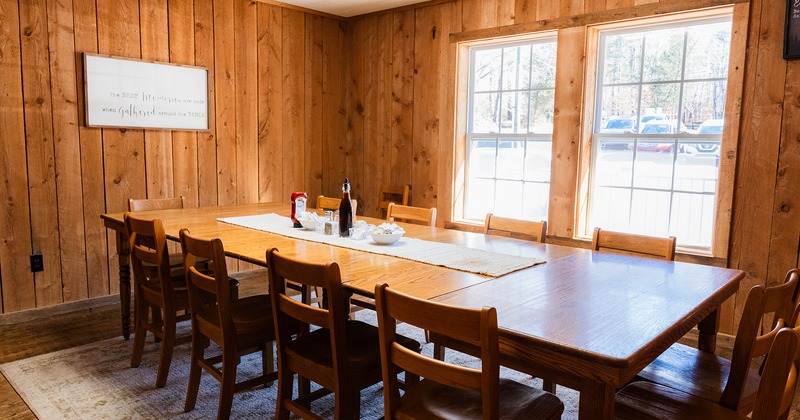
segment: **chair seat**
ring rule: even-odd
[[[261,344],[275,339],[273,318],[270,299],[268,295],[259,295],[239,299],[232,304],[231,311],[234,325],[236,329],[238,346],[242,349]],[[199,312],[197,316],[199,326],[204,334],[219,344],[222,338],[217,336],[221,331],[218,311],[216,307],[211,307]]]
[[[377,327],[360,321],[346,321],[346,346],[348,350],[348,356],[353,370],[352,377],[356,382],[355,387],[361,388],[381,381],[381,374],[380,347]],[[294,354],[302,358],[310,360],[320,365],[333,368],[333,364],[330,334],[330,329],[318,329],[297,339],[287,346],[287,352]],[[398,342],[407,348],[416,352],[421,350],[420,343],[412,339],[398,335]]]
[[[730,360],[681,344],[674,344],[643,370],[639,373],[638,377],[646,381],[656,383],[691,394],[715,403],[720,400],[730,372],[731,366]],[[742,394],[739,412],[749,412],[752,408],[761,378],[755,369],[750,369]]]
[[[745,415],[735,413],[713,402],[663,385],[641,381],[629,384],[616,394],[615,415],[617,419],[682,419],[723,420],[748,419]]]
[[[401,404],[395,414],[397,419],[415,419],[426,418],[449,419],[482,419],[482,395],[478,392],[458,389],[428,380],[423,380],[409,388],[404,396]],[[564,407],[560,399],[554,395],[519,383],[508,379],[501,378],[499,391],[500,399],[500,419],[559,419]]]

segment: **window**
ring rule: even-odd
[[[589,195],[586,218],[586,231],[596,226],[634,233],[663,236],[675,235],[681,247],[711,249],[713,237],[722,132],[727,82],[732,19],[727,16],[629,28],[600,31]]]
[[[555,37],[509,43],[474,46],[469,48],[469,69],[466,144],[466,175],[463,220],[483,220],[488,211],[503,216],[537,220],[546,219],[548,209],[554,105],[556,46]]]

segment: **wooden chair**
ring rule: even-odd
[[[748,295],[737,332],[731,360],[681,344],[674,344],[640,373],[639,378],[675,389],[719,404],[733,410],[746,414],[752,409],[760,379],[758,369],[750,367],[753,359],[765,355],[768,351],[777,332],[791,316],[791,312],[796,306],[800,289],[800,270],[792,269],[787,273],[784,284],[771,287],[756,286],[751,289]],[[763,318],[770,314],[774,314],[773,330],[759,336]]]
[[[435,207],[431,208],[424,208],[400,205],[393,203],[388,204],[386,221],[395,221],[395,219],[401,219],[400,221],[423,224],[431,227],[435,226],[437,209]]]
[[[617,419],[674,419],[723,420],[736,419],[771,420],[787,417],[794,397],[800,360],[800,328],[781,328],[774,336],[765,365],[764,372],[757,392],[751,418],[744,413],[687,393],[659,384],[641,381],[629,384],[616,394],[615,414]]]
[[[499,235],[523,239],[542,243],[546,242],[547,222],[545,221],[536,222],[495,216],[491,213],[487,213],[483,232],[488,235]]]
[[[217,418],[226,419],[230,417],[234,393],[261,385],[267,385],[278,379],[274,368],[272,342],[276,339],[269,295],[258,295],[237,299],[231,294],[233,280],[228,276],[223,245],[219,239],[205,240],[191,235],[187,229],[181,229],[180,236],[185,264],[186,280],[189,292],[192,326],[192,349],[188,389],[184,411],[191,411],[195,406],[203,368],[221,383]],[[262,375],[239,382],[236,381],[237,366],[242,355],[257,352],[262,352]],[[221,348],[222,355],[206,357],[205,350],[211,340]],[[211,261],[215,272],[210,273],[197,264],[200,259]]]
[[[181,197],[157,199],[128,199],[128,211],[133,212],[172,209],[180,209],[187,208],[188,204],[186,198],[182,196]],[[173,271],[173,275],[179,276],[183,276],[182,267],[183,269],[183,257],[181,252],[173,247],[169,254],[169,264]],[[145,270],[149,269],[146,263]]]
[[[319,210],[326,210],[335,211],[339,210],[341,202],[341,198],[327,197],[323,195],[319,195],[317,199],[317,204],[316,208]],[[351,202],[354,216],[356,214],[357,206],[357,202],[355,199],[351,199]]]
[[[163,387],[166,383],[171,363],[174,346],[179,342],[188,342],[190,337],[180,340],[176,339],[176,325],[179,319],[178,312],[184,311],[183,320],[188,318],[189,302],[185,280],[182,276],[173,277],[169,261],[166,236],[161,220],[139,219],[131,213],[124,213],[124,219],[130,246],[130,264],[133,270],[134,290],[134,340],[131,367],[138,367],[141,363],[147,331],[151,332],[158,341],[162,341],[156,386]],[[148,315],[152,308],[152,321]]]
[[[381,349],[381,362],[384,385],[385,419],[411,418],[508,419],[559,419],[564,407],[557,396],[513,381],[499,378],[499,349],[497,315],[495,308],[470,309],[444,305],[412,297],[390,289],[386,284],[377,284],[375,291]],[[463,341],[472,343],[480,348],[481,369],[475,369],[446,363],[409,350],[397,341],[396,322],[403,322]],[[400,396],[397,375],[402,370],[424,377],[422,381],[407,387],[404,396]]]
[[[675,236],[664,238],[602,230],[598,227],[594,229],[592,244],[593,251],[609,250],[613,252],[626,254],[660,258],[670,261],[674,261],[676,242]]]
[[[335,394],[335,419],[358,419],[360,411],[360,390],[381,381],[380,355],[377,328],[364,322],[347,320],[347,308],[338,265],[334,263],[322,264],[308,263],[282,255],[274,248],[267,252],[267,262],[270,274],[269,280],[277,337],[279,378],[276,417],[280,419],[288,419],[290,411],[304,418],[317,418],[310,410],[310,402],[331,392]],[[303,303],[287,295],[286,290],[287,281],[325,289],[325,303],[321,309]],[[301,379],[299,386],[299,399],[293,400],[292,395],[295,372]],[[420,343],[403,337],[402,343],[413,351],[420,351]],[[319,384],[323,387],[309,394],[308,380]],[[304,325],[299,334],[294,336],[298,324]],[[320,328],[310,332],[308,326],[313,325]]]
[[[380,217],[385,218],[385,216],[389,203],[394,202],[406,206],[409,204],[409,195],[411,186],[406,184],[407,185],[397,186],[382,185],[380,188],[378,201],[379,207]]]

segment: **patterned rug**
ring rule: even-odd
[[[0,370],[39,419],[146,419],[157,418],[202,419],[216,417],[220,384],[207,374],[203,374],[196,408],[187,414],[183,411],[189,367],[190,344],[176,346],[167,385],[160,389],[154,387],[160,347],[149,336],[142,362],[138,368],[130,368],[130,358],[133,341],[116,338],[0,365]],[[272,418],[275,406],[276,384],[268,388],[256,389],[237,394],[234,398],[232,418]],[[361,418],[376,419],[383,416],[383,389],[379,384],[362,391]],[[565,404],[564,419],[577,419],[577,392],[558,386],[558,395]],[[243,358],[238,371],[238,379],[256,376],[261,369],[260,356],[253,355]],[[511,370],[502,369],[501,375],[538,388],[542,385],[539,380]],[[333,418],[333,396],[327,396],[311,406],[327,418]],[[478,361],[453,351],[447,351],[448,360],[477,367]],[[422,331],[401,323],[399,332],[423,342]],[[360,311],[357,318],[374,324],[374,312]],[[185,333],[190,329],[187,322],[178,327]],[[432,345],[426,344],[423,351],[431,355]]]

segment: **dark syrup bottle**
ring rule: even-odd
[[[346,177],[342,188],[343,194],[339,209],[339,237],[349,237],[350,232],[349,229],[353,227],[353,212],[350,195],[350,184],[348,179]]]

